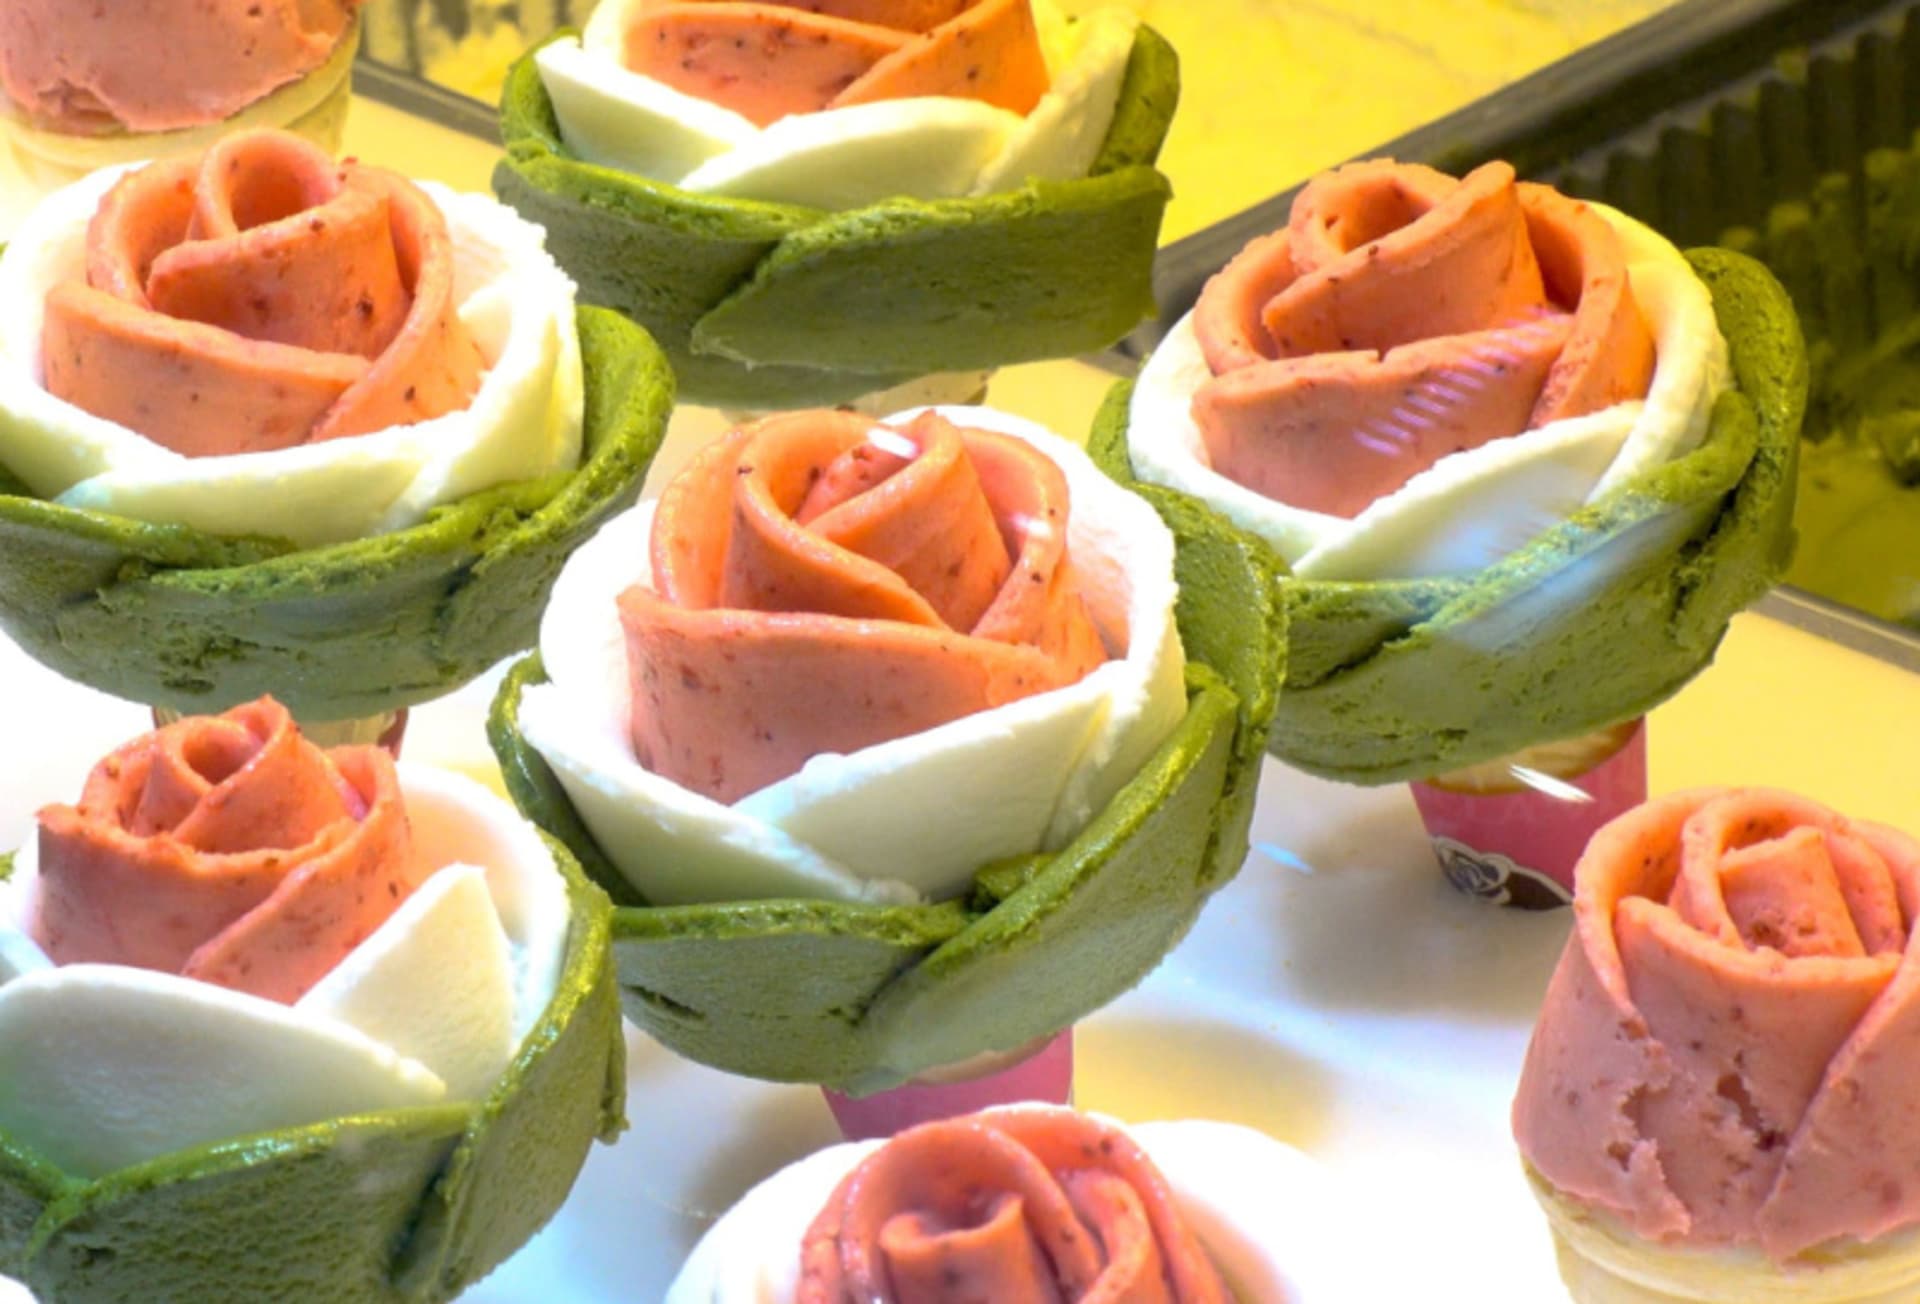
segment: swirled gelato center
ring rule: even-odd
[[[1208,284],[1194,312],[1194,326],[1212,376],[1194,395],[1193,412],[1214,470],[1259,493],[1303,509],[1350,519],[1448,455],[1645,395],[1653,373],[1654,345],[1630,288],[1621,241],[1599,215],[1543,186],[1517,184],[1509,164],[1489,163],[1459,182],[1429,168],[1382,161],[1351,165],[1313,180],[1296,199],[1288,228],[1252,243]]]
[[[382,923],[423,880],[391,759],[376,747],[321,750],[301,737],[283,706],[265,698],[216,717],[191,717],[135,740],[106,757],[90,773],[77,806],[53,805],[39,812],[39,879],[31,934],[56,964],[105,963],[173,973],[287,1003],[297,1000]]]
[[[848,413],[821,412],[772,417],[715,442],[689,465],[662,496],[651,536],[653,586],[635,585],[619,598],[633,689],[632,743],[643,766],[726,802],[794,773],[814,754],[855,750],[1079,680],[1109,655],[1081,597],[1067,551],[1068,496],[1064,474],[1022,441],[980,431],[962,431],[932,412],[897,430]]]
[[[348,161],[337,165],[321,150],[291,134],[261,131],[230,137],[197,159],[156,162],[126,176],[109,191],[88,228],[84,278],[60,282],[47,295],[42,351],[45,387],[56,396],[188,456],[264,451],[380,430],[466,408],[478,387],[485,361],[455,310],[452,246],[444,217],[421,190],[394,174]]]

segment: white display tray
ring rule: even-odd
[[[1562,1298],[1544,1222],[1527,1191],[1507,1130],[1509,1100],[1536,1008],[1567,928],[1567,915],[1502,911],[1456,895],[1440,878],[1404,787],[1362,789],[1321,782],[1269,762],[1262,779],[1253,853],[1240,876],[1211,902],[1191,935],[1141,987],[1078,1028],[1077,1104],[1129,1120],[1204,1117],[1250,1124],[1320,1160],[1331,1233],[1351,1267],[1349,1299],[1465,1298],[1531,1304]],[[630,1035],[630,1129],[616,1146],[596,1148],[572,1197],[546,1232],[465,1298],[469,1304],[574,1304],[657,1299],[703,1228],[758,1179],[837,1137],[816,1090],[736,1079],[683,1061],[636,1034]],[[1911,723],[1920,717],[1920,676],[1758,615],[1738,617],[1716,666],[1651,719],[1650,751],[1656,791],[1710,781],[1790,784],[1865,816],[1920,826],[1910,783]],[[144,709],[67,684],[0,639],[0,847],[23,841],[40,804],[70,799],[93,760],[148,724]],[[490,773],[481,730],[492,677],[414,713],[406,744],[408,759]]]

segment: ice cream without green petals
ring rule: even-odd
[[[1616,819],[1595,835],[1577,869],[1575,929],[1545,999],[1514,1102],[1514,1133],[1561,1244],[1563,1270],[1582,1304],[1645,1298],[1836,1301],[1909,1299],[1920,1285],[1919,1196],[1905,1177],[1920,1149],[1909,1100],[1918,994],[1909,926],[1920,900],[1920,841],[1898,830],[1855,820],[1788,792],[1738,789],[1699,789],[1656,799]]]
[[[121,0],[80,9],[65,0],[13,0],[0,15],[0,86],[15,111],[35,125],[80,135],[124,130],[154,132],[201,126],[224,119],[325,63],[348,31],[360,0]]]

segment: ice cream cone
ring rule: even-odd
[[[226,134],[257,128],[279,128],[293,132],[337,155],[351,98],[351,70],[359,46],[360,27],[357,18],[326,61],[307,75],[276,90],[236,114],[206,125],[159,132],[118,132],[99,136],[40,129],[14,117],[5,119],[5,138],[10,144],[18,171],[43,193],[63,187],[101,168],[169,156],[202,152]]]
[[[1447,881],[1463,893],[1500,905],[1524,909],[1551,909],[1571,903],[1574,867],[1589,838],[1599,827],[1647,798],[1644,718],[1572,739],[1528,748],[1506,757],[1409,785]]]
[[[1810,1252],[1801,1267],[1782,1269],[1754,1249],[1665,1246],[1642,1239],[1605,1216],[1570,1202],[1530,1169],[1528,1175],[1552,1227],[1559,1270],[1575,1304],[1707,1304],[1712,1301],[1738,1300],[1745,1304],[1898,1304],[1920,1295],[1920,1232],[1909,1230],[1872,1242]]]
[[[1071,1027],[1049,1038],[1008,1052],[989,1053],[924,1075],[900,1087],[857,1097],[822,1087],[822,1092],[847,1142],[882,1139],[919,1124],[964,1115],[995,1106],[1032,1102],[1059,1105],[1072,1104],[1073,1034]]]

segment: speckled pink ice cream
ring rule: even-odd
[[[1596,833],[1576,871],[1575,929],[1548,990],[1514,1103],[1514,1129],[1523,1156],[1564,1197],[1611,1214],[1647,1240],[1693,1246],[1753,1245],[1780,1263],[1836,1237],[1867,1241],[1920,1220],[1920,971],[1913,924],[1920,915],[1920,841],[1892,829],[1852,821],[1794,794],[1763,789],[1708,789],[1675,794],[1639,807]]]
[[[15,111],[40,128],[86,134],[163,131],[206,125],[228,117],[325,63],[345,34],[360,0],[7,0],[0,8],[0,84]]]

